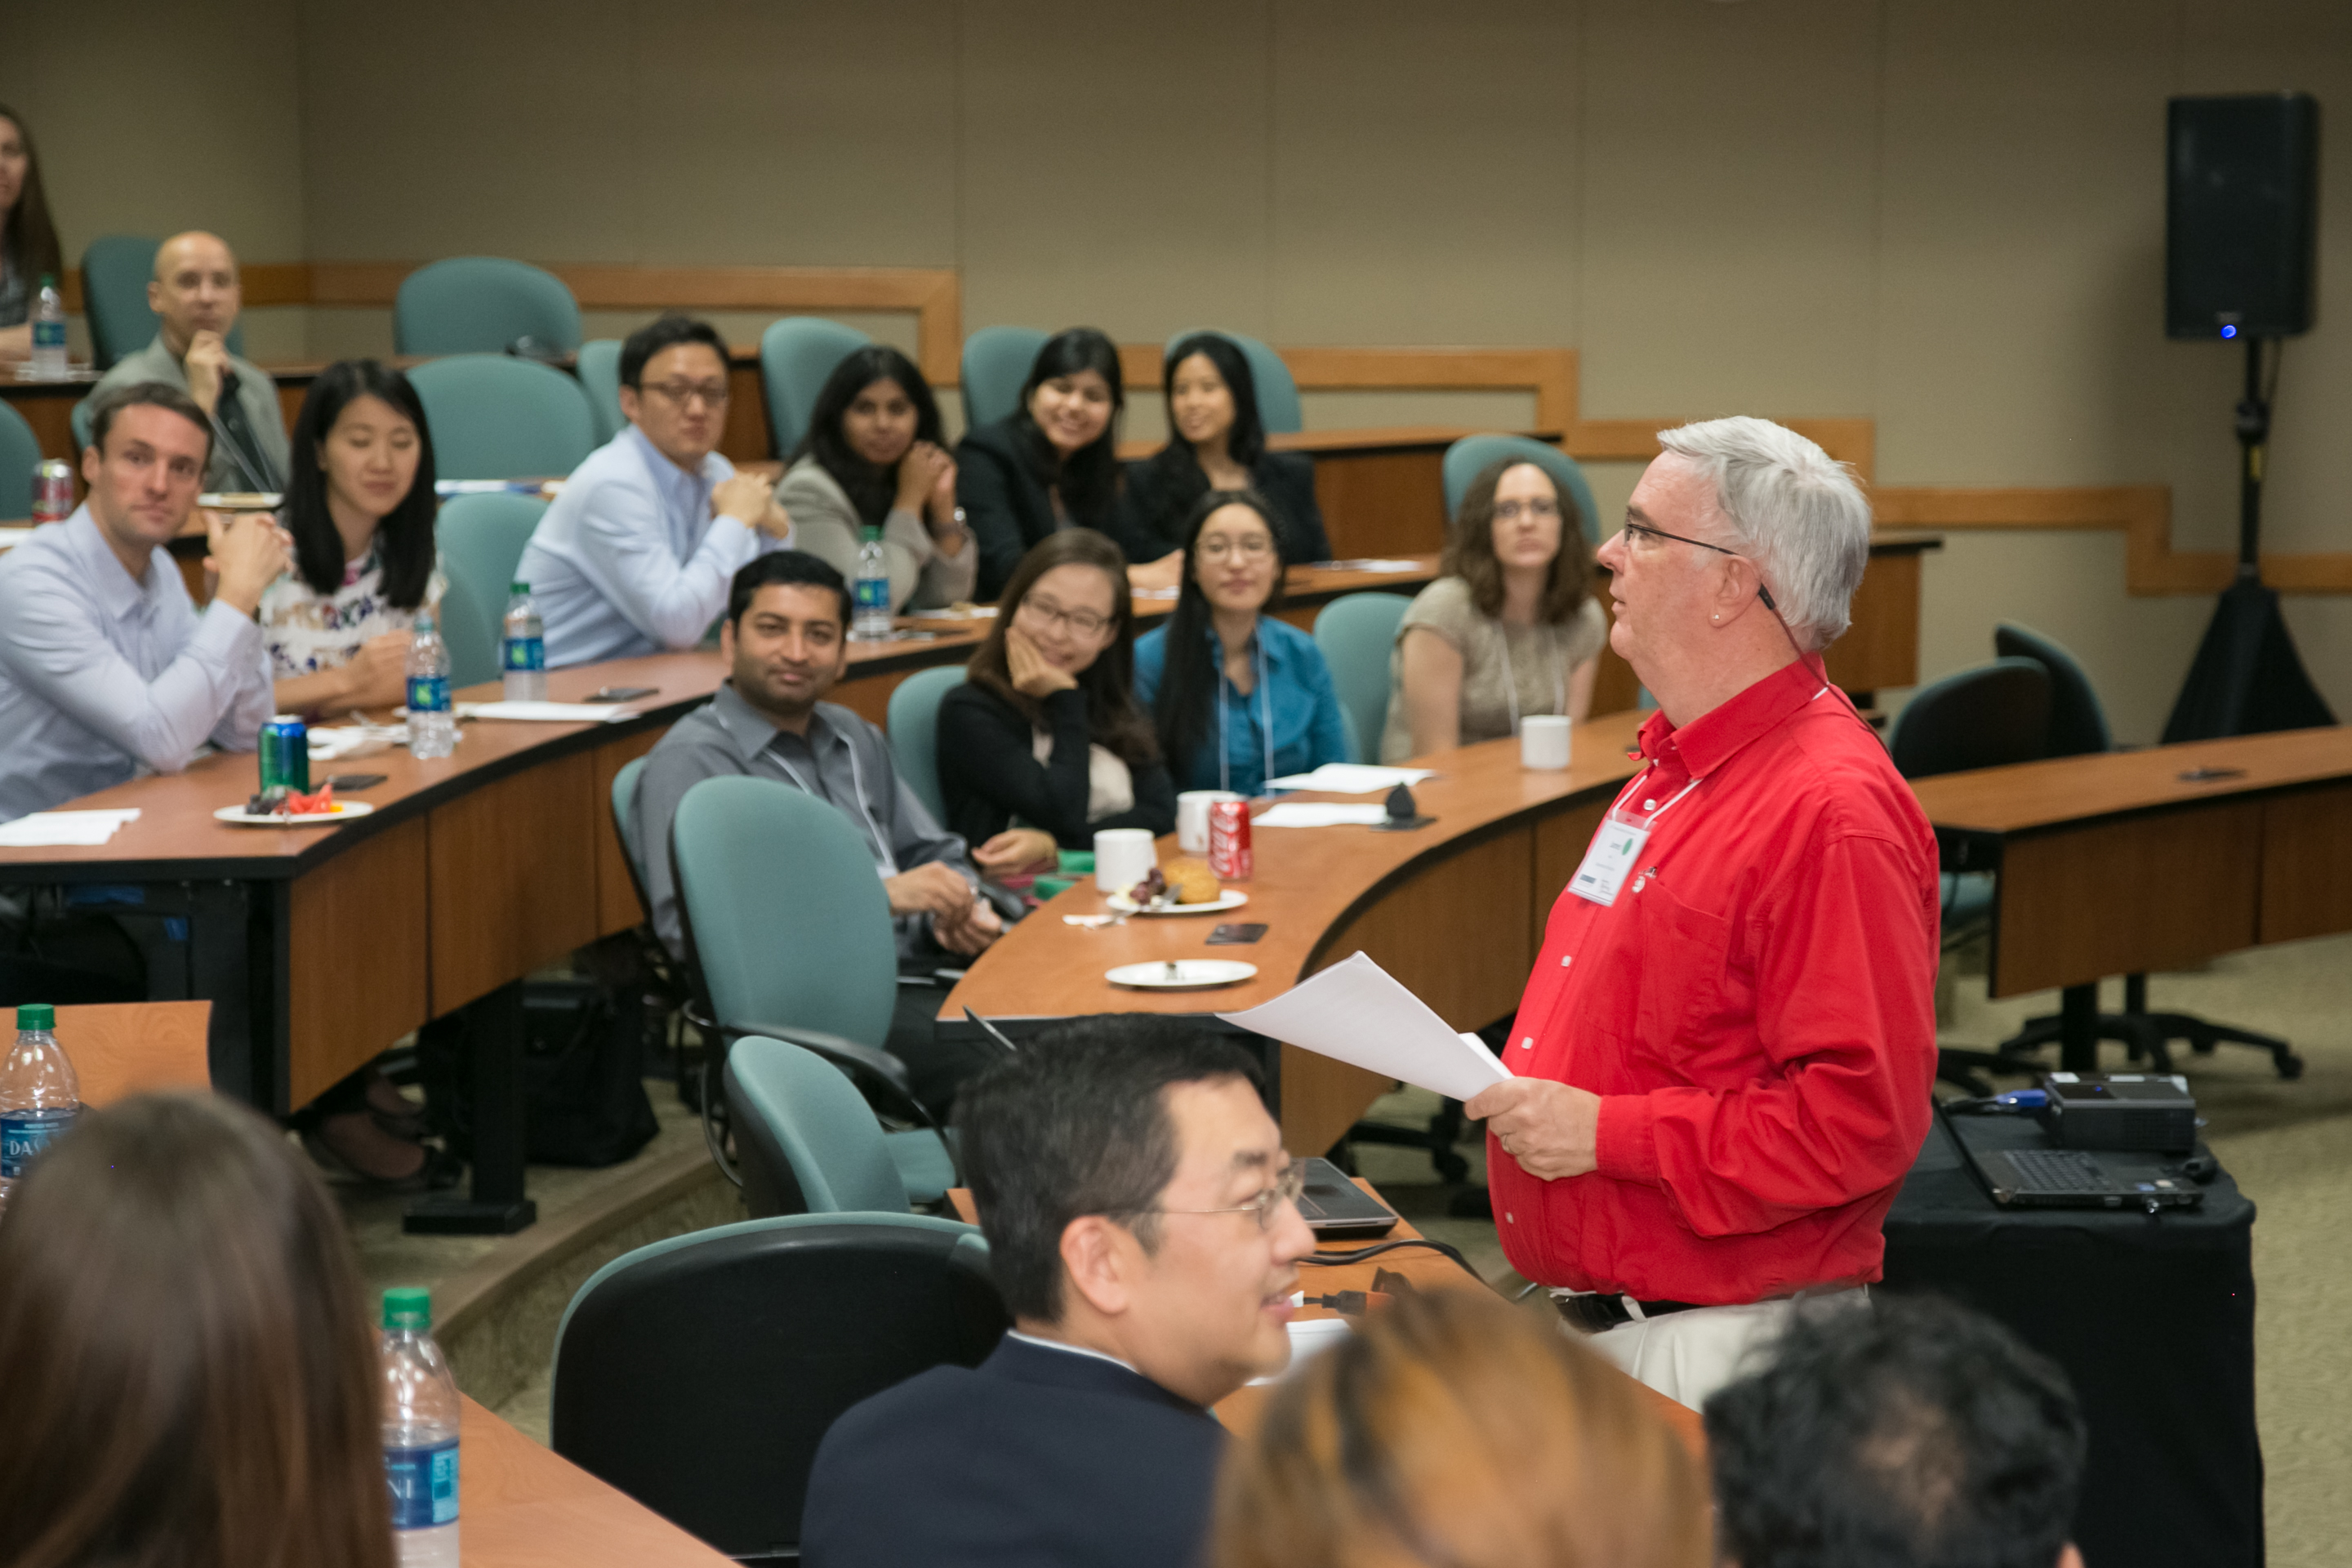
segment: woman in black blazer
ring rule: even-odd
[[[1124,549],[1133,543],[1116,449],[1118,417],[1124,405],[1118,352],[1105,333],[1092,328],[1072,328],[1043,344],[1022,389],[1014,414],[968,432],[958,446],[957,499],[979,547],[978,595],[984,600],[998,599],[1024,552],[1063,528],[1086,527],[1105,533]]]
[[[1312,459],[1305,455],[1266,451],[1252,372],[1239,346],[1221,333],[1203,331],[1179,341],[1166,358],[1162,386],[1172,437],[1160,453],[1127,465],[1129,558],[1149,563],[1129,573],[1137,587],[1173,586],[1181,577],[1181,549],[1185,522],[1202,496],[1212,490],[1253,490],[1271,503],[1283,559],[1297,563],[1328,560],[1331,552],[1316,497]]]

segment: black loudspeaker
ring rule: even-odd
[[[2167,332],[2178,340],[2300,335],[2313,325],[2316,247],[2318,103],[2309,93],[2280,93],[2171,99],[2168,107],[2167,235]]]

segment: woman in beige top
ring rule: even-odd
[[[864,527],[881,528],[891,585],[891,609],[940,607],[972,597],[979,556],[956,500],[957,466],[944,445],[940,417],[929,384],[909,359],[895,348],[877,344],[853,353],[841,361],[819,394],[809,427],[774,495],[794,521],[796,547],[824,560],[854,582]]]
[[[1608,622],[1591,590],[1591,550],[1575,504],[1540,467],[1523,460],[1505,458],[1479,473],[1465,493],[1442,562],[1442,575],[1417,596],[1400,626],[1391,659],[1391,694],[1380,756],[1384,763],[1515,734],[1521,718],[1533,714],[1586,715]]]

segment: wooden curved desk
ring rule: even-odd
[[[1139,918],[1098,930],[1070,926],[1060,916],[1102,913],[1108,906],[1090,882],[1070,889],[1028,917],[981,956],[946,999],[940,1017],[961,1021],[966,1005],[984,1016],[1060,1016],[1108,1012],[1202,1014],[1238,1010],[1275,997],[1321,968],[1362,950],[1457,1029],[1476,1028],[1511,1013],[1522,993],[1552,904],[1571,876],[1612,798],[1634,770],[1627,756],[1643,715],[1628,711],[1576,727],[1571,769],[1558,773],[1523,769],[1515,739],[1483,743],[1419,760],[1439,773],[1413,791],[1432,826],[1404,834],[1354,827],[1258,829],[1249,905],[1227,918],[1267,924],[1266,936],[1251,947],[1205,948],[1215,917]],[[1375,1075],[1284,1045],[1273,1088],[1288,1149],[1318,1153],[1333,1143],[1390,1083]],[[1104,972],[1129,963],[1208,955],[1255,963],[1260,973],[1244,984],[1207,992],[1153,993],[1112,987]],[[1160,842],[1163,859],[1176,853],[1172,836]]]

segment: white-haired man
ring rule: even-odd
[[[1932,989],[1937,950],[1937,858],[1931,828],[1876,738],[1822,672],[1820,652],[1842,631],[1869,552],[1870,508],[1850,474],[1812,443],[1770,422],[1743,416],[1672,429],[1629,502],[1625,526],[1598,554],[1612,574],[1612,643],[1661,705],[1639,732],[1644,769],[1619,796],[1555,910],[1505,1053],[1515,1079],[1485,1091],[1465,1109],[1487,1123],[1492,1206],[1507,1255],[1523,1276],[1551,1287],[1564,1316],[1630,1373],[1695,1409],[1783,1324],[1795,1297],[1862,1288],[1881,1275],[1884,1216],[1927,1131],[1935,1056]]]

